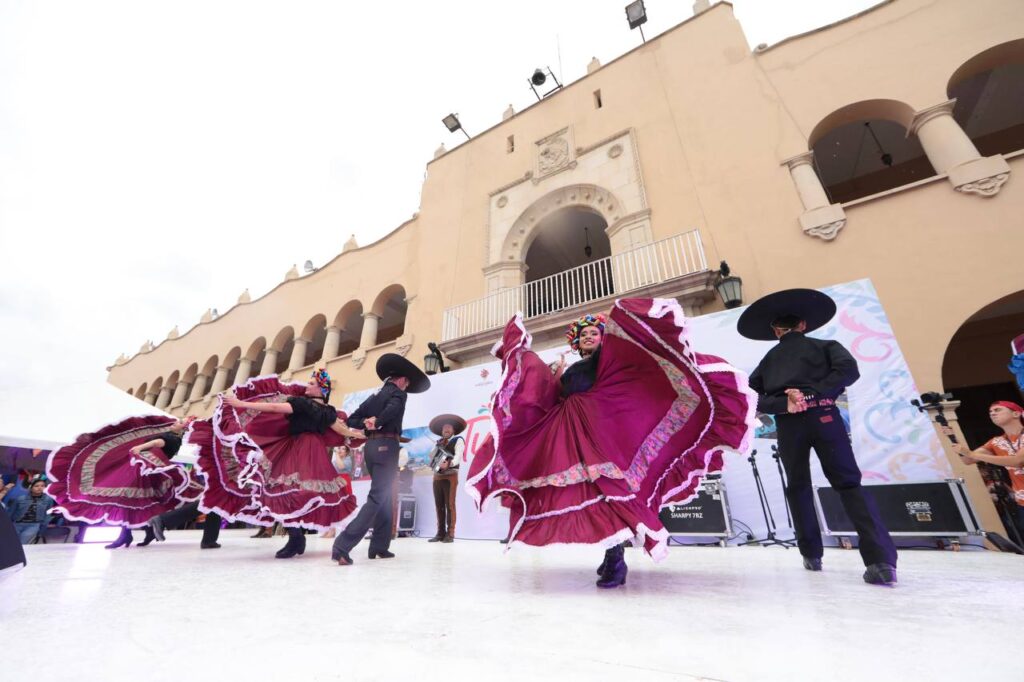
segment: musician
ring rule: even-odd
[[[466,429],[466,421],[454,414],[442,414],[431,420],[429,427],[432,432],[442,437],[436,442],[432,455],[431,466],[433,473],[433,488],[437,518],[437,534],[427,542],[453,543],[456,520],[456,494],[458,486],[459,465],[463,457],[465,449],[464,439],[459,435]]]
[[[360,509],[356,517],[335,540],[331,558],[342,566],[352,565],[353,561],[349,553],[372,526],[373,532],[368,554],[370,559],[395,557],[389,550],[392,534],[394,483],[398,473],[399,441],[408,393],[426,392],[430,385],[430,379],[420,369],[401,355],[388,353],[378,358],[375,371],[384,382],[380,389],[368,398],[348,417],[347,424],[352,428],[361,428],[365,430],[364,460],[371,477],[371,485],[367,499]]]
[[[738,333],[753,340],[778,340],[778,344],[767,353],[750,377],[750,387],[759,394],[758,411],[776,416],[779,451],[788,481],[787,497],[792,511],[798,544],[806,570],[821,571],[823,552],[821,534],[814,507],[810,467],[810,449],[815,450],[826,478],[839,495],[844,509],[856,528],[859,539],[859,549],[866,567],[863,579],[870,584],[891,585],[896,584],[896,549],[881,519],[874,501],[861,487],[861,476],[842,417],[835,403],[837,397],[859,378],[857,362],[839,342],[808,338],[804,333],[824,326],[836,313],[836,304],[825,294],[811,289],[790,289],[765,296],[748,307],[738,321]]]

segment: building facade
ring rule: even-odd
[[[303,378],[314,364],[326,365],[343,393],[375,386],[374,362],[382,352],[398,352],[418,360],[434,341],[455,368],[481,362],[511,313],[523,309],[540,347],[560,343],[564,322],[624,295],[677,297],[692,316],[722,309],[715,287],[721,260],[742,278],[744,303],[781,288],[822,286],[869,277],[878,291],[917,384],[923,390],[953,389],[973,412],[990,395],[1013,390],[1006,367],[1010,338],[1024,331],[1024,279],[1017,255],[1024,251],[1024,168],[1024,15],[1017,0],[891,0],[841,22],[751,51],[729,3],[719,3],[606,65],[591,62],[586,76],[521,112],[506,111],[502,122],[449,152],[441,148],[427,167],[419,214],[373,245],[358,247],[353,241],[331,262],[304,277],[292,270],[277,288],[255,301],[244,295],[233,309],[117,362],[110,368],[109,382],[175,414],[208,414],[213,395],[254,375],[276,372]],[[953,469],[969,479],[976,505],[988,503],[975,473],[953,460]]]

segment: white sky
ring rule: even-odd
[[[439,119],[455,110],[471,135],[497,123],[509,102],[519,111],[535,100],[525,81],[535,67],[550,66],[565,84],[583,76],[593,55],[605,64],[638,44],[641,36],[626,25],[623,0],[518,0],[501,4],[476,0],[398,0],[387,3],[228,1],[0,0],[0,334],[0,388],[105,379],[107,367],[121,351],[131,356],[147,338],[158,343],[175,324],[183,334],[210,306],[226,312],[246,287],[255,298],[278,284],[291,266],[311,259],[319,266],[339,252],[350,233],[363,245],[382,237],[417,212],[424,167],[441,141],[451,148],[465,137],[448,133]],[[876,0],[734,0],[750,44],[769,43],[827,24],[876,4]],[[646,0],[648,40],[692,15],[692,0]]]

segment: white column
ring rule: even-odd
[[[163,386],[160,391],[157,399],[155,405],[160,410],[167,408],[171,400],[172,392],[169,386]]]
[[[190,383],[183,381],[179,381],[175,388],[173,396],[171,400],[170,407],[175,407],[179,406],[184,402],[190,387]]]
[[[239,361],[239,366],[236,375],[234,385],[244,384],[250,378],[251,374],[253,361],[247,358],[241,358]]]
[[[211,393],[216,394],[221,392],[226,388],[227,380],[230,368],[226,366],[218,366],[213,382]]]
[[[381,316],[371,312],[363,314],[364,323],[362,329],[360,343],[360,348],[365,349],[369,349],[377,344],[377,339],[378,327]]]
[[[830,204],[824,188],[813,166],[813,151],[808,151],[785,160],[782,164],[788,168],[804,209],[799,219],[802,230],[807,234],[830,242],[846,224],[845,212],[840,204]]]
[[[289,364],[288,371],[294,371],[306,365],[305,361],[309,340],[300,338],[296,338],[294,341],[293,349]]]
[[[261,369],[260,374],[265,376],[266,375],[274,374],[276,370],[277,361],[280,350],[267,348],[265,352],[264,360]]]
[[[340,345],[341,329],[335,326],[331,326],[327,328],[327,335],[325,341],[323,353],[320,359],[321,363],[325,363],[337,356]]]
[[[946,174],[950,182],[957,191],[993,196],[1009,178],[1010,169],[1002,156],[982,157],[974,144],[952,115],[956,99],[917,112],[907,133],[917,135],[928,158],[937,173]]]
[[[156,400],[158,394],[150,391],[145,394],[144,401],[151,405],[155,405]]]
[[[206,393],[206,388],[208,384],[209,376],[200,373],[195,379],[189,399],[192,401],[200,400]]]

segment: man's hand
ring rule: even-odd
[[[142,444],[134,446],[128,451],[132,455],[137,456],[141,453],[142,449]]]
[[[446,459],[441,462],[440,466],[440,470],[445,470],[449,467],[449,463],[447,459]]]
[[[364,426],[367,431],[376,430],[377,426],[376,425],[376,417],[371,417],[364,420]]]
[[[787,397],[787,411],[790,413],[800,413],[806,411],[807,408],[806,401],[802,393],[799,389],[786,389],[785,393]]]

